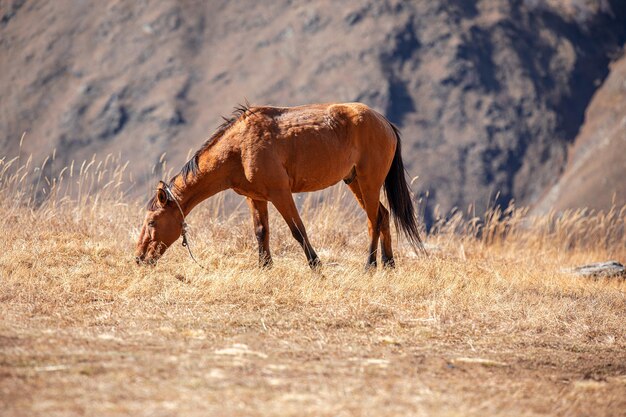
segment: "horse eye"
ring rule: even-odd
[[[150,220],[147,224],[148,226],[153,227],[157,224],[156,223],[153,219],[151,222]]]

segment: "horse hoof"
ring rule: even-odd
[[[383,261],[383,268],[387,269],[395,269],[396,266],[393,258],[386,260]]]
[[[266,260],[259,261],[259,268],[264,270],[268,270],[272,268],[273,267],[273,263],[272,259],[264,259]]]
[[[311,261],[309,261],[309,265],[312,270],[316,272],[318,272],[321,270],[322,266],[322,264],[318,257],[316,258]]]
[[[365,272],[370,273],[372,273],[376,271],[377,269],[377,263],[375,262],[371,262],[371,264],[368,260],[365,265]]]

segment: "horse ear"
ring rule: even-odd
[[[165,207],[168,201],[166,192],[162,188],[158,188],[156,197],[158,202],[161,207]]]

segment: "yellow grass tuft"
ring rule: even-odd
[[[210,271],[199,269],[177,242],[154,268],[138,267],[133,263],[133,250],[147,197],[127,198],[133,180],[126,175],[126,166],[111,156],[102,161],[95,159],[70,166],[51,179],[30,160],[0,159],[0,304],[0,408],[2,416],[107,415],[620,415],[626,407],[626,284],[623,279],[582,279],[559,272],[565,267],[611,259],[626,261],[626,207],[598,213],[581,210],[535,218],[515,207],[491,210],[483,220],[460,212],[438,222],[427,239],[430,258],[417,258],[403,241],[395,242],[398,269],[364,273],[367,238],[365,220],[345,186],[298,198],[308,233],[325,266],[320,274],[309,271],[303,253],[276,212],[271,212],[271,241],[275,265],[270,271],[256,269],[256,245],[247,213],[237,197],[221,195],[210,199],[189,216],[194,253]]]

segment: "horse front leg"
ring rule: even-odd
[[[271,200],[286,222],[293,236],[298,242],[304,250],[309,266],[314,270],[318,270],[321,266],[320,260],[310,243],[303,223],[298,212],[291,193],[284,193]]]
[[[269,229],[268,206],[267,201],[255,200],[247,197],[247,202],[250,208],[254,227],[255,235],[258,243],[259,259],[259,267],[264,268],[271,268],[273,263],[270,252],[269,241]]]

